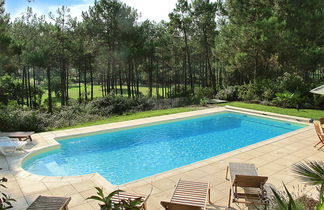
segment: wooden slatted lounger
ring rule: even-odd
[[[36,132],[28,131],[24,132],[22,131],[19,131],[15,132],[7,132],[2,134],[2,136],[8,136],[10,138],[18,138],[20,142],[21,141],[25,141],[28,140],[32,141],[31,135],[35,133]]]
[[[242,163],[235,163],[231,162],[227,168],[226,175],[226,180],[228,176],[228,172],[230,172],[231,186],[229,194],[229,198],[228,207],[230,207],[231,201],[231,197],[233,196],[232,202],[242,203],[249,204],[266,205],[268,204],[266,196],[266,190],[264,189],[264,185],[269,177],[258,176],[257,170],[254,164]],[[239,188],[241,188],[245,191],[239,192]]]
[[[146,196],[147,195],[142,195],[130,193],[123,191],[116,194],[112,197],[113,204],[114,203],[119,203],[123,200],[134,200],[138,198],[141,198],[142,203],[138,206],[139,209],[143,209],[145,210],[147,209],[146,204],[147,199],[149,198],[150,194]]]
[[[71,199],[71,197],[59,197],[41,196],[41,195],[25,210],[44,210],[42,209],[51,210],[68,210],[68,205]]]
[[[314,146],[315,148],[318,144],[322,143],[322,145],[317,149],[319,150],[324,147],[324,134],[322,134],[320,124],[319,122],[315,121],[314,124],[315,130],[318,136],[319,140],[319,142]]]
[[[208,197],[208,201],[210,204],[210,193],[209,184],[204,182],[198,182],[188,181],[182,180],[180,179],[175,189],[174,194],[173,194],[170,202],[162,201],[161,200],[161,204],[165,209],[172,210],[202,210],[206,209],[207,201],[207,195]]]

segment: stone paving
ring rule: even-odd
[[[25,209],[39,195],[64,196],[68,196],[72,198],[68,209],[75,210],[99,209],[98,202],[85,199],[96,193],[94,186],[103,187],[106,193],[118,188],[126,191],[143,194],[147,194],[152,191],[147,203],[148,210],[161,209],[160,200],[169,201],[176,184],[179,178],[188,180],[205,181],[210,183],[211,189],[211,203],[207,209],[227,209],[228,198],[230,183],[225,178],[226,167],[229,162],[242,162],[253,163],[257,166],[259,175],[269,176],[269,183],[273,185],[279,190],[283,188],[282,181],[286,184],[288,188],[296,191],[296,186],[300,187],[299,191],[306,193],[314,193],[313,187],[307,186],[304,189],[304,184],[297,180],[291,172],[291,165],[304,160],[324,160],[324,151],[319,151],[312,146],[318,141],[316,134],[312,125],[268,140],[205,160],[166,172],[153,176],[119,186],[114,186],[98,174],[92,174],[75,177],[46,177],[28,173],[21,168],[21,162],[26,156],[26,154],[36,154],[45,148],[58,147],[58,143],[53,139],[62,136],[75,135],[81,133],[90,132],[127,126],[173,119],[212,113],[226,110],[223,108],[214,108],[197,111],[142,119],[104,125],[73,129],[62,131],[40,133],[32,136],[34,140],[28,144],[26,153],[6,156],[0,155],[0,177],[4,176],[8,178],[6,185],[9,189],[3,190],[17,200],[14,204],[14,209]],[[249,207],[232,204],[232,207],[236,209],[244,209]]]

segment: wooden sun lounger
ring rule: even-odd
[[[148,195],[142,195],[130,193],[123,191],[116,194],[112,197],[113,204],[114,203],[119,203],[123,200],[130,200],[128,199],[134,200],[138,198],[141,198],[142,203],[138,206],[139,209],[143,209],[145,210],[147,209],[146,204],[147,199],[149,198],[150,194]]]
[[[228,172],[230,172],[230,177],[232,182],[235,178],[235,175],[243,175],[258,176],[257,170],[255,165],[254,164],[242,163],[230,162],[228,167],[227,168],[226,175],[226,179],[228,179]]]
[[[315,145],[313,146],[315,147],[321,143],[322,143],[322,147],[321,145],[318,149],[319,150],[324,147],[324,135],[321,131],[320,123],[317,121],[315,121],[314,124],[315,130],[318,136],[319,140],[319,142]]]
[[[264,185],[269,177],[258,176],[257,170],[254,164],[240,163],[232,163],[234,162],[228,164],[230,165],[227,167],[226,178],[228,177],[228,172],[230,172],[230,176],[231,186],[229,194],[229,198],[228,207],[230,207],[231,202],[250,204],[256,204],[267,205],[266,192]],[[239,193],[239,188],[240,188],[244,191]],[[233,195],[233,200],[230,199]]]
[[[16,138],[20,140],[18,141],[24,141],[28,140],[32,141],[31,135],[35,133],[36,132],[28,131],[26,132],[20,131],[16,132],[6,132],[1,134],[1,136],[6,136],[10,138]]]
[[[204,182],[200,182],[186,181],[180,179],[177,185],[170,201],[171,202],[161,201],[161,204],[165,209],[170,210],[202,210],[206,209],[207,201],[207,195],[208,197],[208,201],[210,204],[210,193],[209,184]]]
[[[71,199],[71,197],[58,197],[42,196],[40,195],[26,210],[49,210],[68,210],[68,205]]]

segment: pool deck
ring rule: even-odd
[[[315,196],[314,188],[309,186],[304,186],[304,184],[297,180],[291,172],[291,165],[304,160],[324,160],[324,150],[319,151],[312,146],[319,140],[311,123],[310,125],[304,128],[264,141],[195,163],[179,168],[156,175],[118,186],[114,186],[98,174],[92,174],[74,177],[48,177],[31,174],[21,168],[21,162],[27,155],[36,154],[49,148],[56,148],[60,145],[53,138],[82,134],[110,129],[114,129],[123,127],[134,126],[179,118],[190,117],[222,111],[229,109],[221,107],[217,107],[188,112],[147,118],[115,123],[58,131],[40,133],[32,135],[33,141],[28,143],[26,151],[6,156],[0,155],[0,177],[4,176],[8,178],[8,182],[4,184],[9,188],[3,191],[9,194],[18,201],[13,203],[15,209],[25,209],[38,195],[59,196],[67,196],[72,198],[68,208],[71,210],[81,209],[83,210],[99,208],[97,201],[85,200],[89,196],[96,194],[94,186],[103,187],[106,193],[118,188],[126,191],[143,194],[147,194],[153,189],[151,195],[148,200],[147,206],[149,210],[161,209],[160,200],[169,201],[176,184],[179,178],[188,180],[205,181],[210,183],[211,189],[211,200],[212,204],[208,205],[208,209],[226,209],[228,198],[230,183],[225,178],[226,167],[229,162],[240,162],[253,163],[257,166],[259,175],[269,176],[269,183],[275,186],[279,190],[283,188],[282,183],[283,181],[291,191],[302,191]],[[243,205],[239,205],[231,204],[234,209],[241,209],[248,208]],[[281,115],[273,115],[272,118],[281,118]],[[253,113],[257,115],[264,116],[265,113]]]

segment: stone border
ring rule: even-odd
[[[90,180],[99,186],[104,186],[110,189],[115,188],[117,185],[112,184],[98,173],[75,176],[71,176],[53,177],[37,175],[24,170],[22,167],[23,162],[36,155],[44,152],[59,148],[60,145],[56,139],[59,138],[67,138],[80,135],[90,135],[93,133],[110,131],[117,129],[124,129],[152,124],[163,123],[170,121],[178,120],[186,118],[195,117],[212,114],[225,111],[238,112],[236,113],[246,114],[283,121],[287,121],[301,124],[310,125],[305,118],[301,119],[296,119],[293,117],[285,115],[280,115],[271,113],[239,108],[235,109],[227,106],[225,107],[218,107],[174,114],[152,117],[113,123],[91,126],[80,128],[70,129],[62,131],[58,131],[39,133],[40,136],[46,139],[48,145],[31,149],[28,154],[21,156],[6,156],[10,169],[17,177],[26,178],[36,181],[61,182],[77,181]],[[156,179],[158,177],[166,176],[177,171],[190,170],[210,163],[216,161],[221,161],[230,156],[243,152],[249,151],[259,147],[279,141],[281,141],[290,136],[293,136],[311,129],[311,125],[306,127],[269,139],[250,145],[200,161],[164,172],[119,185],[122,186],[127,184],[140,182],[144,180],[149,181]]]

